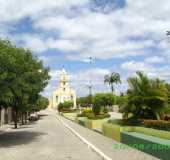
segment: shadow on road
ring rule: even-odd
[[[22,145],[30,143],[33,141],[36,142],[34,141],[38,140],[39,137],[45,135],[44,133],[39,132],[23,131],[15,131],[11,132],[7,132],[1,135],[0,136],[0,147],[10,147],[18,145]]]

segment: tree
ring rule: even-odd
[[[170,114],[170,84],[166,83],[167,92],[168,100],[168,107],[166,111],[167,114]]]
[[[40,95],[38,99],[37,100],[36,106],[38,106],[35,108],[35,112],[36,110],[37,112],[43,110],[47,108],[49,104],[49,102],[48,98],[44,97]]]
[[[106,75],[104,78],[104,82],[109,84],[111,87],[111,91],[113,94],[114,90],[114,84],[118,84],[121,83],[120,74],[118,73],[113,72],[113,73],[110,74],[112,75]]]
[[[91,98],[92,100],[91,96],[85,96],[87,97],[83,97],[77,98],[77,104],[81,106],[82,107],[87,107],[91,106]]]
[[[158,79],[152,79],[148,78],[145,74],[141,72],[137,72],[137,77],[132,77],[128,79],[128,81],[130,89],[128,90],[127,97],[127,101],[121,108],[121,109],[124,113],[125,118],[129,118],[129,115],[131,115],[131,118],[137,119],[141,118],[142,119],[160,119],[163,113],[167,106],[167,90],[164,81],[162,81]]]
[[[109,106],[113,105],[114,104],[114,100],[115,98],[113,94],[107,93],[97,93],[99,94],[95,94],[93,98],[93,105],[92,109],[95,115],[96,115],[100,113],[102,108],[104,108],[105,112],[106,111],[106,107]]]
[[[70,109],[74,106],[74,102],[72,101],[65,101],[64,103],[60,103],[58,106],[58,111],[61,112],[63,110],[68,110],[66,111],[72,110]]]
[[[49,70],[49,69],[44,67],[42,61],[39,61],[37,57],[33,56],[33,54],[28,50],[22,49],[24,48],[19,48],[13,45],[8,41],[4,41],[0,40],[0,90],[0,94],[2,97],[0,101],[4,106],[9,106],[13,107],[15,117],[14,115],[15,128],[17,128],[18,115],[20,112],[25,113],[28,109],[31,106],[35,106],[39,93],[42,92],[48,83],[49,78],[50,78],[48,74]]]
[[[96,103],[96,100],[98,104],[99,102],[100,106],[104,107],[108,106],[112,106],[114,103],[115,96],[113,94],[109,93],[99,93],[95,94],[95,96],[93,98],[93,103]]]

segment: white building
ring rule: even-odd
[[[70,84],[69,85],[70,80],[69,76],[65,70],[64,68],[61,72],[59,81],[59,85],[58,89],[54,91],[52,95],[51,108],[57,108],[57,106],[61,103],[65,102],[66,101],[73,101],[74,103],[74,107],[76,107],[76,94],[75,90],[71,89]]]

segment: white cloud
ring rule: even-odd
[[[0,37],[8,37],[17,43],[22,42],[23,46],[32,49],[34,52],[39,53],[54,49],[62,51],[67,60],[87,61],[87,57],[96,57],[94,58],[105,60],[113,58],[127,58],[132,60],[126,62],[119,66],[120,69],[128,73],[126,74],[133,73],[137,70],[142,70],[146,72],[151,76],[157,76],[167,80],[169,80],[170,72],[169,68],[170,62],[170,46],[166,39],[166,31],[169,30],[170,22],[169,12],[170,8],[170,0],[146,0],[126,0],[126,6],[123,8],[111,11],[106,14],[100,11],[94,12],[88,8],[90,0],[29,0],[29,4],[27,0],[0,0]],[[102,76],[109,72],[100,68],[84,71],[77,71],[71,75],[74,77],[83,77],[79,80],[85,85],[89,76],[89,72],[93,74],[92,79],[97,83],[101,83],[98,86],[98,90],[105,90],[106,88],[102,86],[103,81]],[[40,32],[28,34],[10,34],[8,26],[12,26],[12,24],[18,22],[25,17],[29,17],[31,21],[33,29]],[[47,64],[53,62],[56,56],[48,57],[40,55],[41,57]],[[48,91],[56,87],[56,79],[53,78],[49,84]],[[75,87],[80,89],[80,94],[87,93],[88,89],[84,86],[84,91],[81,86],[76,85]],[[58,75],[58,71],[52,71],[52,77],[56,77]],[[139,56],[146,56],[145,60],[142,63]],[[78,12],[70,7],[75,6],[80,9]],[[133,60],[133,56],[138,57],[139,61]],[[158,65],[162,65],[159,68]],[[82,70],[78,68],[77,70]]]
[[[160,57],[157,56],[152,56],[154,57],[149,57],[145,59],[145,61],[146,63],[155,64],[165,63],[165,58],[163,57],[158,56]]]
[[[88,3],[88,0],[48,0],[29,0],[29,4],[27,0],[0,0],[0,15],[1,19],[0,21],[7,21],[18,20],[28,16],[33,19],[36,18],[40,17],[40,16],[45,14],[49,14],[55,10],[59,10],[66,9],[70,7],[75,5],[78,6],[82,6]]]
[[[121,67],[122,69],[134,72],[139,71],[143,71],[147,72],[153,69],[154,68],[150,65],[144,62],[133,61],[129,61],[124,63],[121,65]]]
[[[62,40],[57,40],[51,39],[47,42],[49,47],[50,48],[54,48],[64,51],[78,51],[82,49],[83,47],[81,43],[82,42],[77,41],[65,40],[60,39]]]
[[[71,18],[67,16],[63,15],[48,16],[40,19],[34,22],[36,28],[44,29],[46,31],[56,30],[60,33],[59,38],[59,42],[61,38],[69,41],[73,41],[75,40],[81,42],[76,44],[77,46],[75,51],[80,53],[78,54],[68,54],[67,58],[71,60],[81,60],[93,55],[95,57],[101,59],[107,59],[115,57],[124,57],[141,55],[146,54],[150,54],[144,51],[156,45],[156,40],[160,40],[165,37],[166,30],[170,25],[170,18],[166,14],[168,10],[167,4],[170,4],[167,0],[163,2],[159,0],[157,4],[152,0],[146,1],[148,2],[138,0],[136,1],[128,0],[126,7],[109,13],[105,14],[98,12],[92,12],[87,9],[79,15],[77,15]],[[133,41],[128,39],[132,36],[139,37],[139,40]],[[66,48],[60,47],[64,52]],[[149,35],[150,39],[147,39]],[[72,51],[72,48],[69,50]]]
[[[166,64],[162,65],[158,67],[155,67],[153,64],[155,63],[149,63],[140,61],[136,61],[132,60],[134,61],[129,61],[122,63],[121,68],[126,71],[128,71],[129,75],[127,76],[135,75],[133,74],[137,71],[142,71],[148,75],[149,77],[154,78],[159,78],[163,80],[170,81],[169,76],[170,78],[170,66]]]

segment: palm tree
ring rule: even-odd
[[[108,83],[109,85],[110,87],[111,85],[111,91],[113,94],[114,90],[114,84],[118,84],[121,83],[120,74],[118,73],[112,72],[111,75],[106,75],[104,78],[104,83]]]
[[[167,98],[168,100],[167,94],[167,90],[165,84],[165,82],[158,79],[151,79],[141,72],[137,72],[137,77],[132,77],[128,79],[128,81],[130,89],[129,89],[127,94],[128,98],[127,102],[123,108],[126,118],[130,114],[133,116],[131,117],[138,119],[138,118],[145,119],[161,119],[161,116],[166,108],[167,104]]]

